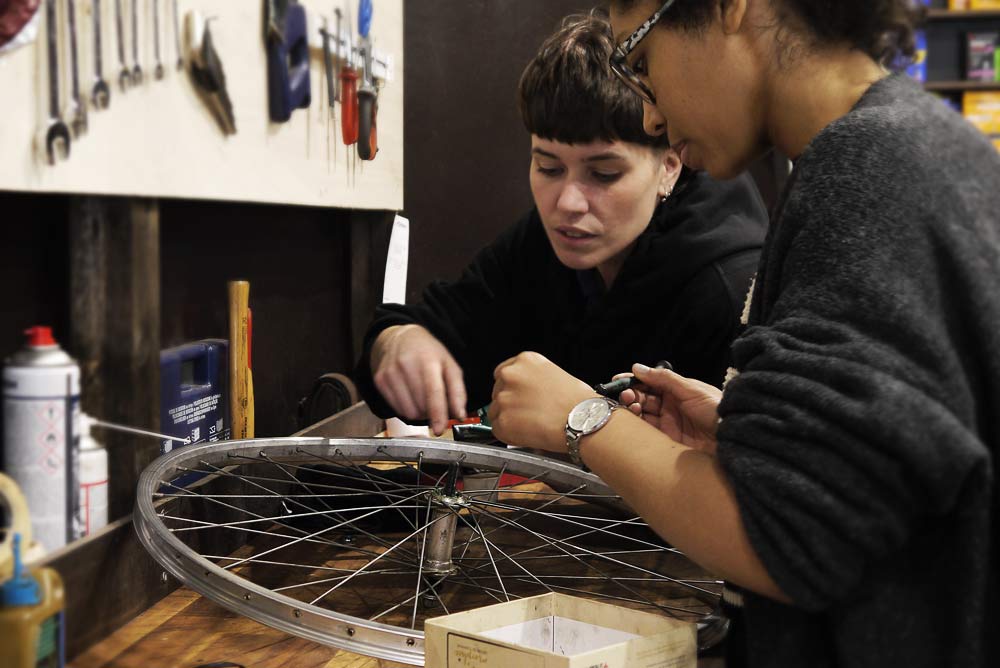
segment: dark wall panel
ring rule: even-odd
[[[345,213],[325,209],[161,200],[162,344],[166,347],[204,338],[228,338],[226,283],[230,280],[250,281],[250,304],[253,311],[253,358],[257,437],[287,435],[296,431],[296,401],[308,392],[317,376],[330,371],[346,372],[351,366],[349,301],[349,239]]]
[[[60,196],[43,197],[34,195],[0,191],[0,283],[3,303],[0,307],[0,359],[6,358],[24,343],[23,330],[35,324],[52,326],[56,338],[64,343],[69,339],[67,301],[68,297],[67,198]]]
[[[405,70],[405,211],[412,221],[408,299],[413,300],[428,280],[455,277],[475,252],[532,206],[528,183],[529,141],[516,108],[516,86],[523,69],[545,37],[553,31],[565,15],[590,8],[594,3],[581,0],[411,0],[405,2],[406,65]]]

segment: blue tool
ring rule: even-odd
[[[311,102],[311,84],[306,13],[305,8],[293,0],[268,0],[267,56],[268,64],[269,108],[271,121],[280,123],[288,121],[294,109],[310,107]]]
[[[210,339],[191,343],[161,351],[160,358],[161,388],[161,431],[166,435],[187,439],[191,443],[208,442],[228,439],[230,434],[227,385],[228,371],[228,340]],[[165,440],[160,448],[164,453],[170,450],[174,444]]]
[[[161,397],[161,430],[164,435],[185,439],[191,444],[230,439],[228,377],[228,341],[223,339],[207,339],[164,350],[160,353]],[[188,473],[160,487],[163,493],[174,493],[204,477],[205,473]],[[176,447],[186,447],[164,439],[161,443],[161,455]]]
[[[363,38],[369,37],[373,14],[373,7],[372,0],[360,0],[359,11],[359,35]]]

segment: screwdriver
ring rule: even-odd
[[[625,377],[603,384],[598,384],[593,387],[594,391],[603,396],[617,400],[618,395],[627,389],[631,389],[641,382],[634,376]],[[667,360],[660,360],[653,368],[660,369],[674,370],[672,366]]]
[[[356,147],[359,135],[358,116],[359,112],[357,95],[358,73],[354,66],[354,48],[353,27],[351,21],[350,1],[348,2],[347,13],[348,36],[346,47],[346,53],[338,80],[340,81],[341,103],[341,123],[342,139],[345,146],[349,147],[354,146],[355,151],[349,154],[350,162],[348,169],[348,178],[349,184],[355,166]]]

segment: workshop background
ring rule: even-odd
[[[253,197],[209,198],[214,177],[226,182],[228,165],[197,179],[199,191],[188,197],[113,196],[70,188],[22,189],[0,183],[0,359],[23,346],[25,328],[49,325],[60,344],[82,364],[82,409],[105,420],[156,430],[161,429],[160,351],[193,341],[228,338],[227,281],[248,281],[253,315],[253,373],[256,437],[289,436],[322,417],[302,406],[323,373],[351,374],[363,330],[382,294],[383,273],[393,221],[398,212],[410,220],[407,301],[416,300],[428,281],[457,276],[475,252],[532,206],[528,183],[529,143],[516,106],[516,85],[522,70],[543,39],[570,13],[588,10],[591,3],[578,0],[399,0],[403,52],[395,54],[395,80],[384,84],[403,108],[380,107],[379,114],[401,115],[401,135],[389,124],[377,158],[366,165],[340,147],[336,166],[320,147],[305,163],[319,187],[316,203],[287,204],[276,194],[296,177],[282,174],[280,159],[239,164],[243,173],[259,171],[263,180]],[[1000,136],[1000,68],[973,68],[975,56],[999,53],[1000,9],[957,9],[936,1],[921,40],[922,56],[912,73],[989,134]],[[160,442],[109,433],[106,438],[110,472],[109,519],[113,522],[132,512],[138,475],[159,454]],[[773,204],[788,167],[782,156],[770,156],[752,169],[766,203]],[[314,73],[313,109],[293,112],[308,141],[319,141],[324,122],[322,74]],[[0,160],[16,160],[33,138],[3,131],[4,117],[0,114]],[[142,131],[154,145],[160,130],[135,117],[119,131],[130,138]],[[118,59],[105,60],[103,70],[113,88],[111,109],[129,97],[117,89]],[[173,86],[186,72],[168,72],[165,83],[146,70],[147,86]],[[98,567],[102,554],[80,557],[94,579],[108,575]],[[10,54],[0,52],[0,86],[13,77]],[[320,205],[321,197],[336,198],[338,188],[348,193],[343,206]],[[176,159],[196,172],[202,157],[196,152]],[[165,38],[159,46],[167,63],[173,64],[174,44]],[[100,153],[93,136],[80,139],[85,151]],[[224,38],[227,21],[222,10],[213,28]],[[208,120],[205,127],[183,129],[192,133],[220,133]],[[45,99],[44,72],[38,71],[37,94]],[[130,159],[141,162],[150,155],[139,145]],[[159,0],[165,23],[173,0]],[[9,108],[28,103],[3,93]],[[74,652],[96,637],[75,638]],[[242,75],[241,65],[227,59],[223,65]],[[80,65],[89,89],[90,60]],[[102,111],[90,110],[92,125],[99,125]],[[240,75],[229,77],[234,90],[244,85]],[[116,156],[130,148],[104,147]],[[312,67],[322,69],[322,58],[312,57]],[[375,0],[376,26],[383,3]],[[280,144],[277,130],[265,139]],[[275,193],[269,192],[267,178],[275,179]],[[393,193],[401,187],[401,209]],[[150,590],[150,601],[164,593]]]

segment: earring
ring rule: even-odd
[[[666,202],[669,197],[671,196],[673,188],[669,188],[665,193],[660,193],[660,202]]]

